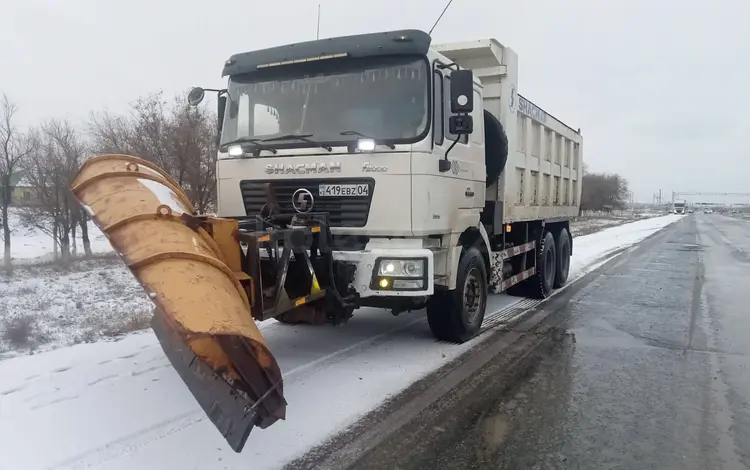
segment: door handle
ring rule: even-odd
[[[465,196],[468,197],[473,197],[475,193],[473,191],[468,188],[467,188],[465,192]]]

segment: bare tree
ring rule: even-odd
[[[106,111],[92,113],[90,116],[89,127],[89,132],[92,142],[93,150],[98,153],[111,153],[134,154],[138,153],[133,144],[137,140],[133,134],[134,130],[131,125],[131,120],[126,116],[113,115]]]
[[[581,210],[590,210],[621,209],[625,207],[628,199],[629,191],[627,180],[618,174],[598,173],[587,173],[583,175],[582,186]]]
[[[215,167],[217,154],[214,139],[216,132],[216,116],[204,107],[188,108],[184,94],[176,96],[171,104],[164,102],[161,91],[144,96],[132,103],[130,114],[125,116],[114,115],[106,112],[91,115],[89,126],[94,153],[121,153],[139,156],[154,163],[169,173],[184,190],[199,212],[203,213],[215,207]]]
[[[15,123],[15,117],[18,107],[4,94],[0,105],[2,116],[0,116],[0,222],[3,230],[4,250],[4,264],[6,269],[11,269],[11,229],[9,219],[9,207],[12,202],[13,190],[13,177],[20,169],[25,160],[31,152],[33,146],[30,138],[20,132]]]
[[[82,219],[82,210],[71,193],[70,187],[77,172],[87,153],[86,145],[70,122],[63,120],[51,120],[41,125],[39,133],[39,144],[25,166],[25,173],[31,185],[37,189],[40,207],[21,211],[21,215],[25,224],[36,227],[51,236],[55,245],[55,254],[58,247],[63,264],[68,264],[71,253],[71,235],[76,224],[80,223]],[[86,250],[90,255],[90,245]],[[87,231],[84,238],[88,238]]]
[[[217,132],[215,116],[205,108],[193,108],[184,104],[184,98],[178,96],[172,108],[169,122],[170,148],[175,158],[174,167],[178,172],[178,181],[199,213],[204,213],[215,208],[216,172],[215,174],[217,151],[214,138]]]

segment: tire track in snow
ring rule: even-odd
[[[93,466],[97,466],[120,457],[134,452],[143,447],[149,445],[206,419],[202,410],[198,409],[190,412],[184,413],[173,418],[159,422],[101,446],[76,455],[47,468],[47,470],[55,470],[89,468]]]
[[[102,375],[90,380],[82,386],[84,390],[90,387],[114,380],[142,375],[171,366],[165,356],[161,355],[142,362],[142,365],[150,364],[158,361],[160,363],[155,365],[135,370],[130,370],[118,373],[108,374]],[[52,385],[51,386],[29,396],[22,400],[26,403],[34,402],[43,397],[57,394],[61,389]],[[13,388],[0,392],[0,396],[9,395],[26,389],[30,383],[24,383]],[[46,402],[31,405],[29,410],[36,410],[64,400],[58,399],[54,399]],[[53,377],[61,369],[57,369],[49,374],[45,377],[38,376],[31,383],[40,381],[46,378]],[[68,367],[64,370],[69,370],[74,369],[74,367]],[[96,365],[108,362],[102,361]],[[135,355],[128,355],[128,359]]]

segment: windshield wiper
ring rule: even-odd
[[[356,131],[352,130],[347,130],[340,133],[340,135],[344,136],[355,135],[357,136],[375,141],[375,139],[374,138]],[[395,149],[395,145],[391,143],[384,143],[381,145],[385,145],[391,149]]]
[[[277,153],[277,149],[267,146],[260,145],[261,139],[257,138],[243,137],[224,143],[221,147],[227,148],[232,145],[249,143],[254,145],[253,150],[267,150],[275,154]]]
[[[332,147],[325,145],[323,145],[313,140],[309,139],[314,134],[287,134],[280,136],[263,139],[259,142],[283,141],[290,140],[299,140],[322,148],[330,152],[332,151]]]

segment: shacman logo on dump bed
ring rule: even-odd
[[[341,173],[341,162],[332,162],[330,163],[317,163],[295,164],[269,164],[265,166],[265,172],[268,174],[310,174],[333,173]]]
[[[541,109],[518,94],[518,110],[523,114],[542,124],[546,122],[547,116],[546,112]]]
[[[529,101],[522,96],[518,94],[515,85],[511,85],[509,103],[509,107],[511,111],[515,111],[517,105],[517,111],[518,111],[542,124],[546,122],[547,116],[546,112]]]

